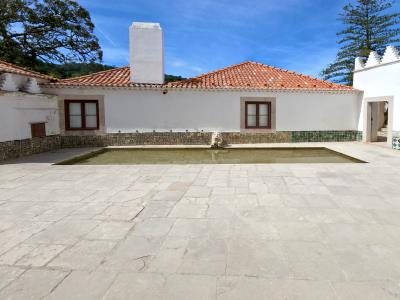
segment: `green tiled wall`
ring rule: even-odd
[[[362,132],[348,130],[350,131],[295,131],[291,132],[291,143],[306,142],[337,142],[354,141],[358,141],[362,140]]]

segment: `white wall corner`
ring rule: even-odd
[[[135,83],[143,83],[160,84],[164,83],[164,40],[162,28],[159,23],[141,23],[135,22],[129,27],[130,49],[130,65],[131,81]]]
[[[5,91],[14,92],[19,91],[18,86],[14,79],[12,74],[8,73],[6,73],[1,76],[0,89]]]
[[[361,57],[357,57],[355,60],[355,65],[354,69],[355,71],[359,70],[364,69],[365,65],[364,60],[365,59]]]
[[[38,84],[36,79],[34,78],[28,78],[28,79],[25,85],[23,90],[29,93],[36,94],[38,94],[42,92],[41,89]]]
[[[400,60],[399,50],[394,46],[388,46],[386,49],[382,59],[382,63],[387,63],[394,62]]]
[[[379,65],[381,62],[381,58],[379,54],[375,51],[371,51],[367,61],[365,67],[371,67]]]

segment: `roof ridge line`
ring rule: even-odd
[[[250,61],[249,61],[245,61],[240,63],[235,64],[222,68],[212,71],[204,73],[201,74],[195,77],[189,78],[190,79],[198,78],[201,77],[205,76],[224,71],[228,69],[234,68],[239,66],[242,65],[249,63],[255,63]]]
[[[16,64],[8,62],[4,60],[0,60],[0,63],[24,72],[30,73],[34,75],[37,75],[39,78],[51,80],[56,80],[58,79],[50,75],[44,74],[40,72],[32,70],[29,69],[25,67],[19,66]],[[7,72],[6,70],[5,72]]]
[[[267,64],[257,63],[271,68],[278,70],[289,73],[294,74],[301,77],[306,77],[312,80],[316,80],[318,81],[327,83],[339,86],[349,87],[349,86],[342,84],[335,83],[330,81],[326,80],[316,77],[309,75],[304,74],[299,72],[293,71],[286,69],[274,66],[266,65]]]
[[[240,63],[239,63],[222,68],[212,71],[200,74],[200,75],[193,77],[188,78],[183,80],[174,81],[162,84],[166,86],[167,86],[171,84],[180,83],[190,82],[198,80],[202,79],[200,78],[206,76],[207,76],[212,74],[224,71],[228,69],[229,69],[243,65],[247,63],[254,63],[250,61],[245,61]]]
[[[73,77],[61,79],[57,80],[60,82],[60,81],[62,82],[82,79],[97,75],[102,74],[108,72],[115,71],[123,69],[129,68],[129,66],[126,66],[122,67],[117,67],[110,69],[96,72],[85,75],[84,75]]]
[[[189,78],[187,80],[171,82],[172,83],[189,81],[189,82],[194,79],[201,79],[201,77],[207,76],[227,70],[247,64],[253,64],[258,65],[276,70],[288,73],[293,74],[300,77],[307,78],[311,80],[317,80],[317,81],[326,83],[331,84],[335,86],[338,86],[349,87],[346,85],[336,83],[326,80],[312,76],[300,73],[300,72],[293,71],[286,69],[274,66],[273,66],[263,63],[252,61],[245,61],[243,62],[226,67],[222,68],[216,70],[201,74],[195,77]]]

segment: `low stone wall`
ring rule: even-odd
[[[59,135],[0,143],[0,161],[26,156],[38,153],[46,152],[62,148],[96,147],[117,146],[148,145],[211,145],[212,132],[165,132],[163,133],[150,133],[110,134],[87,136],[89,135],[77,136],[59,136]],[[361,140],[362,134],[357,131],[297,131],[293,132],[250,133],[231,132],[229,133],[221,133],[223,141],[229,144],[246,144],[269,143],[288,143],[311,142],[334,142],[357,141]]]
[[[362,132],[349,130],[347,131],[295,131],[291,132],[291,143],[306,142],[339,142],[358,141],[362,141]]]
[[[337,142],[358,141],[362,141],[362,133],[357,131],[285,131],[280,132],[258,133],[222,133],[223,140],[229,144],[240,144],[273,143],[289,143],[312,142]]]
[[[291,143],[291,132],[276,132],[266,133],[232,132],[229,133],[222,133],[222,138],[225,143],[230,144],[248,144],[269,143]]]
[[[3,142],[0,142],[0,161],[9,159],[13,159],[24,156],[56,150],[61,148],[61,136],[57,135],[38,138],[19,140]]]
[[[119,134],[119,133],[94,136],[62,136],[62,148],[86,147],[93,146],[99,147],[110,146],[119,146],[142,145],[209,145],[211,142],[211,137],[212,133],[206,132],[207,133],[199,132],[166,132],[162,133],[141,133]]]

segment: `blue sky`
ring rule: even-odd
[[[342,8],[350,0],[177,0],[79,0],[77,1],[90,11],[104,54],[104,63],[122,67],[129,63],[128,28],[133,21],[146,22],[160,22],[165,34],[165,55],[166,73],[189,77],[248,60],[260,62],[310,75],[317,76],[323,67],[334,60],[338,47],[336,43],[336,32],[342,28],[337,18]]]

